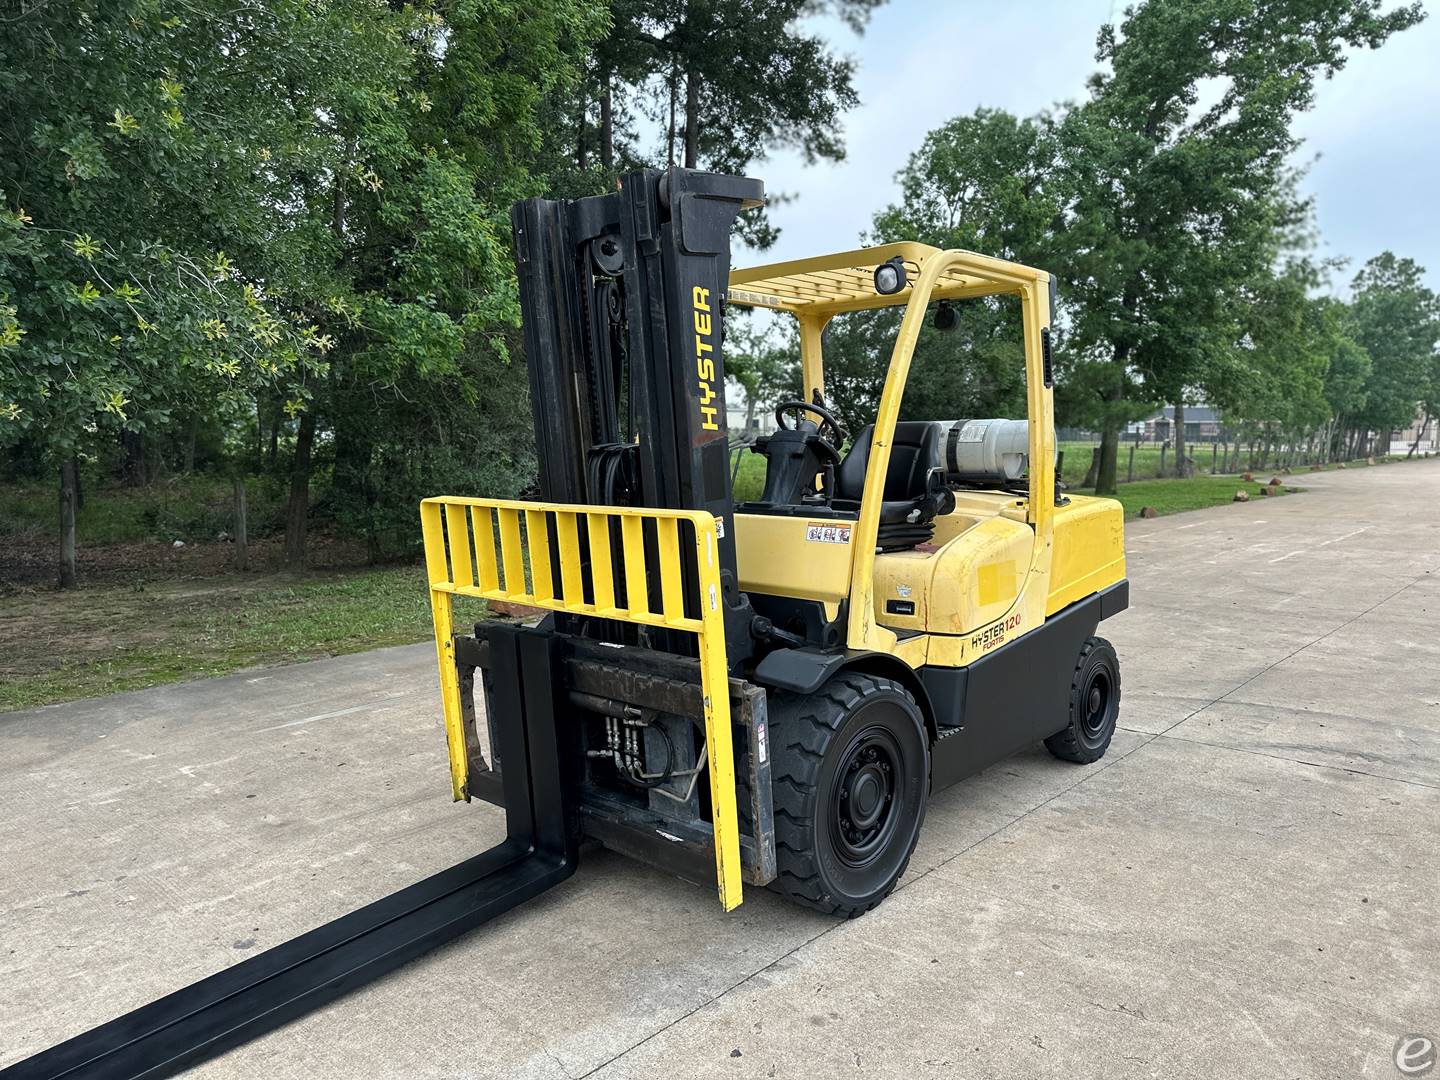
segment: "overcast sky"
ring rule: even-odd
[[[763,256],[737,251],[736,265],[801,257],[851,247],[878,209],[899,198],[894,176],[928,132],[950,118],[987,105],[1026,115],[1084,95],[1084,80],[1095,69],[1094,46],[1098,26],[1123,12],[1124,0],[1031,0],[1023,5],[999,0],[892,0],[877,11],[863,37],[830,20],[821,24],[837,49],[858,59],[857,87],[861,103],[846,119],[847,161],[806,167],[798,155],[785,153],[751,167],[772,192],[795,193],[797,200],[773,209],[773,219],[783,230],[779,243]],[[1298,120],[1304,161],[1318,154],[1304,185],[1315,196],[1322,255],[1348,256],[1352,264],[1335,282],[1342,288],[1365,258],[1389,248],[1426,266],[1431,287],[1440,290],[1440,212],[1434,175],[1440,166],[1440,18],[1433,13],[1424,23],[1391,39],[1379,52],[1358,52],[1335,78],[1319,85],[1316,107]]]

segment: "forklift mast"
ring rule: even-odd
[[[635,171],[622,177],[615,193],[569,201],[531,199],[515,204],[512,215],[538,462],[538,495],[543,502],[708,511],[716,518],[728,658],[732,670],[751,656],[751,610],[737,583],[723,357],[725,299],[730,269],[730,232],[738,212],[763,203],[763,185],[759,180],[680,169]],[[652,644],[683,653],[690,643],[659,636]]]

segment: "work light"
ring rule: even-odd
[[[883,295],[890,295],[900,291],[907,286],[907,277],[903,260],[900,256],[896,256],[877,266],[874,272],[874,285],[877,292]]]

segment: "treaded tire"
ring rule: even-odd
[[[892,890],[908,864],[923,821],[929,785],[929,740],[921,713],[911,693],[894,680],[852,672],[839,674],[813,695],[774,692],[769,707],[778,877],[769,887],[796,902],[828,914],[856,917],[878,905]]]
[[[1046,747],[1058,758],[1077,763],[1091,763],[1103,757],[1112,739],[1118,717],[1121,687],[1118,658],[1112,645],[1105,638],[1089,637],[1081,648],[1072,680],[1069,707],[1069,722],[1065,728],[1045,740]]]

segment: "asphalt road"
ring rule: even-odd
[[[1393,1049],[1401,1034],[1440,1032],[1440,461],[1297,477],[1311,492],[1130,525],[1131,610],[1105,626],[1123,661],[1122,728],[1105,760],[1087,768],[1057,762],[1038,746],[935,798],[908,878],[878,911],[839,923],[755,890],[727,917],[711,893],[603,852],[587,857],[575,878],[519,910],[340,1002],[195,1071],[202,1077],[377,1077],[1397,1077]],[[498,809],[449,803],[430,646],[408,647],[0,716],[0,1067],[474,854],[502,836]]]

